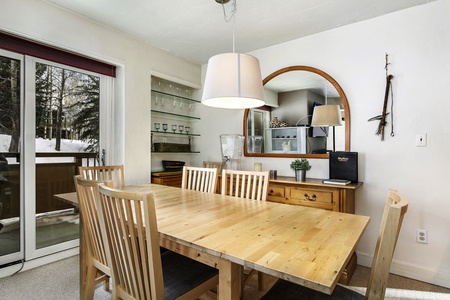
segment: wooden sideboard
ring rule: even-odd
[[[322,179],[308,179],[304,182],[297,182],[294,177],[279,176],[275,179],[271,179],[269,182],[268,195],[267,200],[282,203],[306,206],[355,214],[355,190],[363,184],[359,182],[343,186],[339,185],[326,184],[322,183]]]
[[[151,175],[151,183],[159,184],[164,185],[177,187],[181,187],[182,177],[182,171],[172,171],[168,172],[152,172]]]
[[[322,183],[322,179],[308,179],[304,182],[297,182],[294,177],[279,176],[275,179],[270,179],[269,184],[267,200],[269,201],[295,205],[299,205],[312,207],[342,212],[355,214],[355,191],[363,184],[360,182],[343,186],[339,185],[326,184]],[[356,267],[357,263],[357,257],[355,252],[346,267],[340,279],[339,283],[348,285]]]

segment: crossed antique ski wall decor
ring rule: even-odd
[[[385,66],[386,74],[386,85],[384,101],[383,106],[383,110],[381,115],[378,115],[371,118],[367,121],[374,121],[379,120],[379,124],[375,135],[381,135],[381,141],[385,140],[384,139],[384,130],[387,123],[386,116],[390,113],[386,112],[388,103],[389,95],[390,93],[391,97],[391,110],[390,115],[391,127],[391,131],[390,135],[394,138],[393,117],[393,94],[391,82],[394,76],[388,72],[388,65],[390,64],[388,61],[388,56],[387,52],[385,58],[386,62]]]

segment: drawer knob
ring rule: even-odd
[[[305,192],[304,196],[306,200],[311,201],[316,201],[317,196],[315,195],[317,194],[312,194],[311,197],[306,193]]]

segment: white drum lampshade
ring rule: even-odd
[[[220,108],[238,109],[253,108],[265,105],[263,98],[263,89],[260,68],[258,59],[250,55],[238,53],[226,53],[213,56],[209,59],[204,86],[202,99],[202,103],[208,106]]]

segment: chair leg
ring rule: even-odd
[[[105,291],[109,291],[110,287],[110,278],[108,277],[105,281],[104,285],[104,289]]]
[[[84,288],[86,289],[83,291],[84,297],[84,299],[93,299],[95,286],[95,280],[97,272],[97,269],[91,264],[90,263],[87,267],[87,273],[85,285]]]

